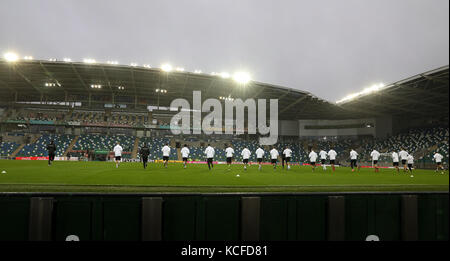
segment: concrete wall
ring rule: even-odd
[[[278,132],[280,136],[294,136],[298,135],[299,131],[299,128],[298,121],[292,121],[280,120],[279,123],[279,128]]]
[[[79,128],[74,128],[74,132],[72,134],[76,135],[80,135],[81,133],[81,129]]]
[[[140,138],[144,136],[144,130],[137,130],[136,132],[136,136]]]
[[[408,130],[414,128],[419,128],[428,126],[430,127],[438,125],[442,126],[441,125],[443,124],[436,124],[436,121],[431,118],[428,117],[414,118],[410,116],[406,115],[401,115],[403,116],[393,116],[392,119],[392,132],[394,135]],[[448,122],[447,125],[448,127]]]
[[[377,117],[375,121],[375,127],[376,125],[375,132],[376,136],[374,137],[383,139],[393,135],[393,125],[392,116],[386,116],[382,117]]]

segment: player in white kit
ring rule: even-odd
[[[255,153],[257,158],[257,160],[259,167],[258,169],[261,170],[262,168],[262,161],[265,153],[263,149],[259,147],[258,148]]]
[[[182,148],[180,152],[181,152],[183,161],[184,168],[187,168],[187,162],[190,152],[190,151],[187,146],[186,143],[183,148]]]
[[[117,144],[114,148],[113,148],[115,156],[116,167],[117,169],[119,165],[120,165],[123,148],[120,145],[118,141]]]
[[[442,160],[444,157],[438,152],[437,152],[433,155],[433,159],[436,163],[436,168],[435,172],[439,172],[437,171],[441,170],[441,174],[444,174],[444,167],[442,165]]]
[[[379,171],[378,165],[377,165],[380,155],[380,154],[377,150],[373,150],[370,155],[372,158],[372,163],[376,173],[380,172]]]
[[[274,169],[276,169],[277,161],[279,154],[277,150],[276,150],[274,146],[270,152],[271,159],[271,163],[272,163]]]
[[[168,162],[171,150],[168,143],[166,143],[165,147],[164,145],[162,149],[163,155],[163,162],[166,169],[168,165]]]
[[[333,172],[335,172],[335,161],[337,154],[335,150],[331,149],[330,150],[328,153],[329,158],[330,160],[330,164],[332,168]]]
[[[309,155],[310,163],[312,167],[312,171],[315,171],[316,165],[316,161],[318,157],[318,155],[315,151],[314,153],[314,149],[313,151],[312,149]]]
[[[322,165],[323,170],[326,170],[326,166],[327,152],[323,150],[322,149],[319,153],[320,158],[321,162],[321,167]]]
[[[354,167],[357,167],[359,172],[360,169],[360,168],[361,167],[357,166],[357,161],[358,153],[354,150],[352,149],[350,152],[350,156],[352,172],[354,172]]]
[[[402,150],[398,153],[400,158],[402,162],[404,172],[408,171],[407,170],[407,160],[409,153],[404,150]]]
[[[407,160],[408,168],[411,174],[412,174],[412,170],[414,161],[414,158],[410,153],[407,158]]]
[[[248,169],[247,168],[249,159],[251,154],[250,150],[246,147],[244,147],[244,148],[241,153],[241,154],[243,158],[244,170]]]
[[[393,161],[393,165],[397,171],[398,173],[399,171],[399,155],[398,153],[394,151],[395,152],[392,152],[391,156]]]
[[[204,153],[206,154],[207,162],[209,170],[211,170],[212,167],[213,169],[213,158],[215,154],[215,151],[213,147],[212,148],[210,144],[207,145],[209,146],[205,149]]]
[[[290,168],[290,163],[292,154],[292,150],[287,147],[286,148],[283,152],[283,153],[285,156],[285,160],[287,168],[288,171]]]
[[[233,156],[235,152],[234,153],[234,149],[230,146],[228,146],[225,150],[226,155],[226,159],[228,168],[228,170],[230,170]]]

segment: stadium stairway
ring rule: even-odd
[[[437,146],[436,144],[432,146],[425,149],[425,153],[423,154],[427,154],[432,152],[438,149],[438,144]]]
[[[181,149],[182,148],[177,148],[177,156],[179,161],[181,161],[182,160]]]
[[[64,116],[63,120],[66,121],[70,119],[70,114],[71,116],[74,110],[74,108],[70,108],[66,114],[64,114]],[[64,155],[66,155],[65,153]]]
[[[18,152],[22,150],[22,148],[27,144],[20,144],[18,148],[17,146],[17,149],[9,156],[13,158],[14,158]]]
[[[438,149],[438,147],[437,145],[433,145],[433,146],[425,148],[415,152],[413,155],[413,156],[416,160],[421,158],[425,156],[430,153],[431,153],[437,149]]]
[[[137,159],[137,156],[139,145],[140,138],[138,137],[136,137],[133,148],[131,156],[131,158],[135,159],[136,157]]]
[[[76,135],[72,140],[70,144],[66,150],[63,155],[66,156],[68,155],[66,154],[70,151],[72,151],[73,147],[76,143],[79,138],[79,135]]]

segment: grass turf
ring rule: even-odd
[[[183,169],[181,163],[170,163],[167,169],[160,163],[150,163],[145,171],[140,163],[121,163],[120,168],[115,168],[115,164],[110,162],[60,162],[56,161],[49,168],[46,161],[18,161],[0,160],[0,172],[5,170],[7,174],[0,174],[0,192],[342,192],[365,191],[449,191],[449,181],[448,170],[444,174],[436,173],[432,170],[413,170],[414,177],[402,171],[398,174],[394,169],[381,169],[379,173],[374,173],[373,169],[362,169],[358,172],[351,172],[350,168],[344,167],[337,167],[334,174],[329,167],[324,172],[320,166],[313,173],[310,166],[294,166],[288,171],[278,166],[275,171],[270,165],[264,165],[262,171],[258,171],[258,167],[254,165],[249,167],[247,171],[243,170],[243,165],[233,165],[229,171],[226,165],[222,164],[215,165],[213,170],[209,171],[205,164],[190,164],[187,169]]]

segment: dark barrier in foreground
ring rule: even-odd
[[[57,241],[72,240],[151,240],[155,241],[188,240],[254,241],[299,240],[382,240],[448,240],[448,193],[417,193],[263,193],[187,194],[165,193],[143,194],[29,193],[0,193],[0,240],[53,240]]]

